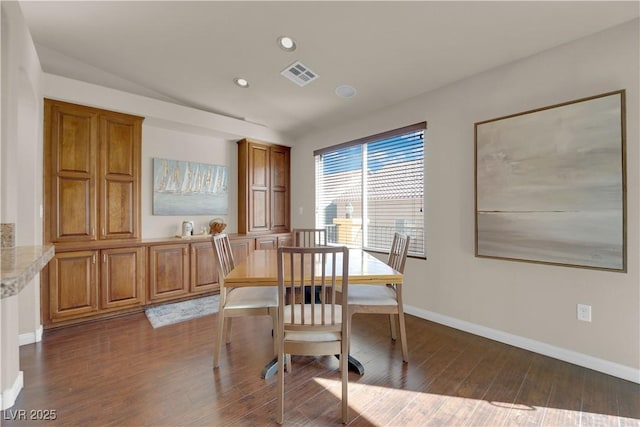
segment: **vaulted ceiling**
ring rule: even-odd
[[[638,17],[638,2],[591,1],[483,2],[373,1],[283,1],[229,1],[109,1],[22,1],[21,6],[45,72],[118,89],[263,125],[292,137],[342,123],[470,76],[631,20]],[[282,76],[281,71],[296,61],[300,61],[320,77],[302,88]],[[277,47],[276,39],[283,34],[294,38],[297,44],[296,51],[288,52]],[[350,98],[339,98],[334,91],[341,84],[355,87],[356,95]],[[250,82],[249,88],[239,88],[232,80],[241,76]]]

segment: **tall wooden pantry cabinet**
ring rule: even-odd
[[[290,148],[278,145],[243,139],[238,142],[238,230],[240,234],[249,233],[289,233],[290,226]]]
[[[145,301],[146,254],[145,249],[134,244],[140,238],[141,218],[140,208],[141,154],[141,129],[143,118],[49,99],[44,100],[44,241],[56,245],[56,255],[50,263],[47,280],[49,286],[43,286],[49,304],[44,301],[45,323],[91,315],[100,312],[144,305]],[[127,242],[133,243],[129,248]]]

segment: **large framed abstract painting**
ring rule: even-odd
[[[620,90],[508,116],[475,123],[475,256],[626,272],[626,181],[625,158],[625,90]]]
[[[153,215],[199,215],[228,214],[228,184],[229,180],[228,167],[219,165],[155,158],[153,158]]]

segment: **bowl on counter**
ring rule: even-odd
[[[218,218],[214,219],[209,222],[210,234],[218,234],[223,232],[227,226],[222,219]]]

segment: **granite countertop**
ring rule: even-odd
[[[46,266],[49,261],[55,254],[55,247],[51,245],[43,246],[20,246],[13,248],[4,248],[0,249],[1,258],[0,281],[0,299],[7,298],[18,294],[33,278],[37,274]]]

